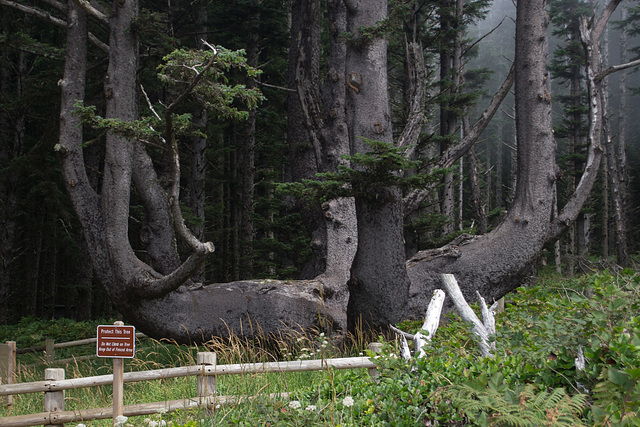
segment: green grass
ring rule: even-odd
[[[341,357],[349,354],[330,343],[322,334],[291,332],[277,340],[246,340],[236,337],[226,340],[213,340],[201,346],[184,346],[166,340],[138,339],[136,345],[136,357],[124,360],[125,371],[143,371],[172,367],[196,365],[198,351],[212,351],[217,354],[217,364],[226,364]],[[230,408],[219,408],[211,413],[192,410],[152,417],[133,417],[127,424],[141,425],[153,421],[165,420],[183,424],[203,418],[213,422],[232,419],[239,420],[243,413],[252,412],[258,413],[268,407],[283,415],[288,415],[289,399],[277,400],[265,399],[268,394],[293,393],[327,381],[334,381],[343,374],[339,372],[293,372],[289,373],[250,373],[239,375],[222,375],[217,378],[217,395],[222,396],[246,396],[251,398],[246,403]],[[18,355],[17,382],[43,381],[45,367],[64,367],[67,379],[108,374],[112,374],[112,358],[93,358],[89,360],[75,360],[64,365],[56,362],[47,365],[43,352]],[[196,377],[183,377],[124,384],[124,405],[190,399],[196,397]],[[4,327],[1,339],[6,340],[13,336],[24,346],[42,345],[44,338],[54,338],[56,342],[86,338],[87,336],[72,336],[65,330],[47,321],[27,319],[12,327]],[[66,391],[65,400],[65,410],[74,410],[107,407],[112,405],[112,386],[98,386]],[[0,417],[43,412],[43,397],[41,393],[15,395],[12,409],[0,408]],[[65,349],[56,349],[56,359],[95,354],[95,344]],[[111,420],[97,420],[86,423],[92,426],[111,426]],[[87,326],[81,324],[80,331],[86,333]],[[88,329],[95,332],[95,325],[89,325]],[[362,370],[361,375],[367,376],[366,370]],[[350,351],[355,351],[356,347],[350,346]]]
[[[212,412],[188,411],[133,418],[125,423],[129,426],[162,427],[164,423],[188,427],[207,427],[211,425],[268,426],[348,425],[357,426],[472,425],[488,426],[547,425],[640,425],[640,275],[634,270],[608,270],[568,279],[546,271],[531,285],[519,288],[507,297],[507,311],[496,316],[496,358],[481,358],[474,336],[455,313],[445,315],[424,359],[406,361],[397,359],[398,345],[396,341],[383,341],[384,350],[378,362],[382,368],[380,378],[374,382],[366,370],[231,375],[218,377],[218,394],[247,396],[252,398],[240,404],[215,408]],[[295,332],[276,340],[215,340],[203,346],[184,346],[166,341],[143,340],[139,343],[135,359],[126,360],[124,369],[137,371],[195,364],[197,351],[216,351],[219,364],[259,362],[359,355],[371,337],[350,337],[347,344],[332,343],[320,334]],[[196,378],[179,378],[125,385],[125,404],[183,399],[196,396]],[[67,391],[67,409],[111,406],[111,386]],[[67,364],[67,378],[111,373],[110,358]],[[20,356],[20,381],[41,381],[44,367],[42,356]],[[42,411],[42,395],[17,396],[12,415]],[[574,360],[580,347],[588,359],[585,371],[576,370]],[[414,333],[421,321],[403,322],[400,326]],[[10,330],[16,336],[31,336],[34,332],[22,332],[19,325]],[[267,398],[268,393],[291,393],[289,398]],[[87,422],[91,426],[110,426],[111,420]],[[91,353],[95,348],[73,350]],[[0,417],[10,414],[0,407]],[[33,365],[22,369],[24,360]],[[64,337],[78,339],[86,336]]]

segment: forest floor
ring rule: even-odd
[[[194,427],[224,424],[248,426],[368,425],[640,425],[640,279],[640,273],[632,269],[599,271],[571,278],[542,273],[534,282],[508,295],[505,313],[497,313],[494,358],[480,357],[479,348],[470,329],[455,313],[444,316],[433,340],[426,345],[426,358],[401,360],[398,340],[378,338],[384,350],[373,359],[379,366],[379,376],[374,380],[366,369],[219,376],[217,383],[217,395],[250,396],[241,404],[217,406],[212,411],[194,410],[172,412],[121,419],[123,426],[163,427],[167,425]],[[135,358],[125,360],[126,371],[139,371],[196,364],[197,351],[216,351],[218,364],[301,360],[365,355],[375,357],[365,349],[370,340],[360,334],[341,341],[340,345],[320,333],[297,333],[280,340],[214,340],[204,346],[177,345],[169,341],[140,340]],[[42,344],[46,336],[60,343],[95,336],[96,324],[113,324],[112,319],[93,322],[53,321],[29,318],[15,325],[0,326],[0,342],[15,340],[19,349]],[[111,359],[91,358],[64,364],[47,364],[42,352],[18,355],[17,382],[42,381],[45,367],[64,367],[68,378],[110,374]],[[196,394],[196,377],[189,377],[124,384],[124,405],[193,398]],[[102,386],[66,391],[65,410],[111,406],[112,386]],[[15,395],[12,408],[0,407],[0,417],[43,412],[42,394]],[[95,354],[95,345],[55,350],[55,360]],[[421,320],[403,322],[400,327],[414,334],[421,325]],[[111,426],[111,419],[81,423],[90,426]],[[586,366],[575,366],[583,353]]]

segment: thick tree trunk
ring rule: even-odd
[[[333,290],[343,288],[340,275],[324,275],[315,280],[295,282],[265,281],[237,282],[187,289],[179,287],[199,266],[213,246],[189,238],[176,205],[178,182],[176,177],[171,187],[172,199],[168,202],[176,235],[187,242],[193,252],[187,261],[169,273],[158,272],[136,257],[127,240],[128,201],[136,146],[112,133],[107,140],[107,156],[101,196],[89,187],[82,162],[81,135],[70,113],[71,99],[82,99],[84,62],[76,63],[86,48],[86,31],[74,32],[70,24],[69,49],[62,87],[64,112],[59,146],[66,183],[86,233],[96,270],[119,311],[141,330],[155,337],[172,337],[181,342],[207,340],[213,335],[243,334],[276,334],[287,328],[339,328],[344,326],[345,312],[344,299]],[[360,322],[383,326],[413,314],[421,315],[434,288],[440,287],[440,273],[455,274],[470,300],[478,290],[485,298],[496,299],[515,287],[535,261],[549,232],[555,177],[555,145],[551,130],[551,109],[546,66],[547,53],[545,0],[518,1],[516,45],[516,97],[518,145],[518,177],[515,198],[502,224],[489,234],[440,252],[439,256],[422,253],[412,259],[405,270],[402,231],[402,201],[396,188],[377,188],[357,198],[356,209],[360,240],[351,271],[348,325],[353,328]],[[386,42],[380,38],[346,48],[346,120],[336,123],[338,132],[347,132],[353,153],[367,151],[361,137],[390,142],[392,137],[387,96]],[[114,2],[115,14],[111,21],[112,35],[107,89],[108,117],[129,120],[137,119],[135,76],[136,53],[135,33],[129,28],[137,7],[134,0],[127,0],[122,7]],[[350,0],[348,6],[347,30],[357,36],[361,27],[374,25],[386,16],[386,1]],[[305,85],[309,78],[296,81],[305,123],[324,123],[320,107],[312,103],[314,89]],[[310,133],[311,153],[315,161],[325,161],[321,133]],[[343,70],[336,69],[338,85]]]
[[[295,1],[292,5],[292,39],[290,51],[289,87],[293,90],[288,98],[288,136],[290,147],[293,180],[313,179],[318,172],[336,172],[339,165],[348,164],[343,156],[350,154],[348,127],[346,122],[345,99],[345,73],[346,45],[342,35],[346,30],[346,7],[343,1],[334,0],[327,3],[327,18],[329,22],[329,45],[327,74],[323,86],[319,88],[320,34],[321,9],[319,1]],[[302,274],[305,279],[321,275],[333,283],[342,283],[331,291],[343,295],[346,310],[346,284],[348,273],[357,245],[355,206],[351,198],[330,201],[322,206],[311,204],[301,204],[305,224],[311,236],[314,259]]]
[[[300,181],[304,179],[313,179],[320,170],[319,163],[319,127],[312,124],[310,114],[304,105],[313,105],[319,95],[317,86],[319,79],[320,1],[294,0],[291,6],[291,41],[289,53],[288,87],[290,91],[287,98],[287,138],[289,146],[291,174],[292,181]],[[301,211],[304,224],[311,237],[314,258],[304,269],[302,278],[311,278],[323,272],[326,268],[327,238],[321,207],[299,201],[298,206]],[[342,69],[333,71],[337,78],[343,74]]]
[[[376,326],[384,326],[401,320],[405,313],[408,295],[409,283],[404,262],[402,199],[400,191],[394,188],[371,188],[369,194],[356,194],[356,209],[358,229],[358,248],[352,266],[349,282],[348,327],[353,331],[360,326],[366,329]],[[346,67],[348,80],[347,103],[347,118],[349,126],[351,149],[353,153],[364,153],[370,151],[366,145],[364,139],[375,140],[389,143],[393,141],[387,87],[387,42],[383,39],[376,38],[361,41],[361,46],[348,46]],[[388,4],[385,0],[349,2],[348,31],[360,38],[360,28],[374,25],[386,18]]]
[[[358,224],[358,247],[351,271],[351,276],[348,283],[350,292],[347,315],[349,331],[355,331],[361,328],[365,330],[375,327],[381,327],[398,322],[406,316],[406,305],[408,301],[409,281],[406,270],[403,240],[403,217],[400,191],[392,188],[374,190],[376,198],[356,197],[356,208]]]
[[[555,143],[551,129],[551,106],[548,96],[550,92],[546,66],[548,52],[546,31],[548,23],[545,0],[535,0],[518,3],[517,8],[515,97],[516,95],[516,126],[518,137],[518,182],[514,200],[502,223],[491,233],[476,238],[470,243],[453,248],[438,257],[429,259],[418,253],[407,265],[412,284],[410,299],[413,311],[417,316],[428,303],[426,296],[431,294],[430,290],[439,287],[439,273],[450,273],[456,275],[467,298],[475,300],[475,290],[490,300],[497,299],[516,287],[529,272],[543,246],[551,215],[555,174]]]

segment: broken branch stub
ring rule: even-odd
[[[425,320],[421,328],[422,329],[415,334],[415,353],[417,357],[424,357],[426,353],[424,352],[423,347],[428,340],[430,342],[438,328],[443,305],[446,295],[441,289],[435,290],[425,315]],[[427,335],[423,334],[422,331],[426,331]]]

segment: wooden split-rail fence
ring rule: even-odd
[[[367,357],[357,357],[295,361],[237,364],[216,365],[216,353],[202,352],[197,354],[197,365],[190,366],[124,373],[123,381],[127,383],[193,376],[197,376],[197,395],[190,399],[186,399],[137,404],[124,406],[123,415],[129,417],[196,408],[210,409],[216,406],[240,402],[247,397],[233,396],[218,396],[216,392],[216,378],[221,375],[250,374],[258,373],[316,371],[334,369],[348,369],[367,368],[372,376],[377,376],[377,365]],[[64,407],[65,390],[100,386],[113,384],[113,375],[106,375],[69,379],[65,379],[64,368],[46,368],[44,381],[0,385],[0,397],[32,393],[44,393],[44,411],[40,413],[24,415],[11,416],[0,418],[0,427],[21,427],[39,425],[52,425],[68,423],[78,423],[92,420],[113,418],[113,407],[97,408],[68,411]],[[277,396],[287,397],[286,392]]]

